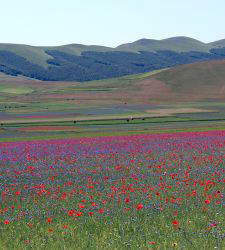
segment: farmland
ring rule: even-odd
[[[223,61],[183,66],[175,68],[105,80],[82,83],[76,82],[45,82],[22,77],[12,77],[0,74],[0,244],[0,249],[159,249],[225,249],[224,199],[225,129],[224,86]],[[212,78],[204,85],[209,76],[200,73],[217,70],[217,79]]]
[[[212,249],[217,248],[222,250],[225,246],[225,226],[224,222],[225,210],[224,190],[225,176],[224,168],[225,160],[225,132],[221,131],[195,132],[169,133],[146,135],[91,137],[72,139],[1,143],[0,147],[1,165],[0,169],[1,187],[1,204],[0,211],[1,215],[0,234],[1,249],[90,249],[147,249],[151,248],[160,249]]]
[[[162,132],[199,131],[225,129],[225,115],[223,91],[224,73],[223,74],[224,61],[217,61],[183,66],[174,68],[104,80],[81,83],[77,82],[47,82],[21,77],[14,77],[0,74],[0,142],[11,141],[45,139],[58,139],[88,136],[121,134],[119,135],[138,134],[142,133],[147,134]],[[206,79],[211,79],[205,85]],[[213,72],[218,76],[215,78]]]

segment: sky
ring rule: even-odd
[[[222,39],[225,39],[225,16],[224,12],[225,8],[225,0],[0,0],[0,18],[1,28],[0,43],[15,43],[42,46],[52,46],[75,43],[101,45],[115,47],[121,44],[134,41],[142,38],[155,39],[162,39],[175,36],[188,36],[206,42],[210,42]]]

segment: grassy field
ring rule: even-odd
[[[110,118],[114,119],[119,118],[124,118],[137,115],[143,117],[176,116],[181,113],[191,120],[192,112],[195,119],[207,116],[206,112],[209,112],[209,118],[220,118],[225,114],[222,83],[224,76],[222,69],[223,67],[223,61],[217,62],[203,63],[183,66],[172,69],[161,70],[123,77],[104,80],[80,83],[76,82],[44,82],[22,77],[12,77],[0,74],[0,121],[7,123],[13,120],[28,120],[28,122],[39,119],[41,120],[46,119],[58,121],[75,119],[80,120],[90,120]],[[206,78],[210,80],[203,89],[203,86]],[[195,91],[190,91],[195,85]],[[207,72],[212,72],[209,77]]]
[[[49,139],[57,139],[83,137],[106,136],[140,134],[172,133],[181,132],[202,131],[221,130],[225,130],[225,119],[221,118],[213,119],[206,118],[202,119],[186,118],[173,116],[175,117],[137,118],[121,119],[87,120],[77,120],[74,124],[74,120],[62,121],[36,121],[29,122],[25,121],[21,122],[17,121],[13,121],[9,123],[2,123],[0,131],[0,142],[40,140]]]
[[[30,88],[26,87],[14,86],[16,87],[10,86],[10,87],[6,85],[4,86],[5,85],[1,85],[0,88],[0,93],[8,94],[21,95],[31,93],[34,91]]]
[[[0,141],[13,141],[39,139],[63,138],[102,135],[114,135],[119,134],[124,135],[142,133],[160,133],[163,131],[171,132],[178,131],[195,131],[223,129],[225,116],[225,102],[221,100],[174,101],[157,99],[157,92],[160,96],[161,89],[157,89],[157,83],[152,83],[152,79],[159,77],[170,79],[167,75],[174,74],[173,70],[162,70],[153,72],[110,79],[102,81],[98,81],[82,83],[68,82],[43,82],[21,77],[11,77],[1,74],[0,77],[0,122],[1,126],[0,135]],[[155,95],[151,94],[151,88],[155,89]],[[186,70],[187,65],[182,70]]]

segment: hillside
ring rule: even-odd
[[[58,120],[85,119],[91,119],[109,117],[126,117],[131,114],[133,117],[148,116],[167,116],[176,113],[199,113],[198,117],[205,117],[205,112],[214,112],[209,115],[215,118],[219,118],[224,114],[225,88],[225,60],[221,60],[183,65],[168,69],[121,77],[95,81],[81,82],[57,81],[49,82],[30,79],[22,76],[10,76],[0,73],[0,121],[7,121],[32,119],[37,120],[49,119]]]
[[[154,75],[154,79],[158,80],[164,83],[172,92],[178,99],[193,100],[225,100],[225,59],[220,61],[214,61],[197,63],[186,65],[180,66],[166,70]]]
[[[25,45],[7,44],[0,44],[0,72],[15,76],[22,75],[31,78],[47,81],[80,81],[78,82],[104,79],[116,77],[147,72],[196,62],[225,59],[225,45],[224,40],[208,44],[206,44],[194,39],[186,37],[175,37],[167,39],[159,40],[146,39],[142,39],[132,43],[121,45],[115,48],[111,48],[102,46],[88,46],[80,44],[73,44],[61,46],[49,47],[38,47]]]
[[[25,100],[33,101],[34,99],[45,103],[52,100],[65,101],[66,98],[70,102],[77,103],[85,101],[86,104],[91,102],[106,103],[113,103],[122,102],[128,100],[133,103],[150,103],[156,101],[166,101],[170,102],[177,101],[190,101],[194,100],[198,101],[207,100],[225,100],[225,60],[218,60],[214,61],[210,61],[178,66],[171,68],[138,74],[120,77],[94,81],[89,81],[82,83],[78,82],[60,81],[54,81],[50,82],[35,80],[21,76],[9,76],[0,72],[0,99],[6,97],[7,90],[13,89],[15,90],[25,88],[24,97],[21,92],[19,96],[9,95],[7,98],[13,101],[24,99]],[[27,89],[31,89],[30,93],[26,93]]]
[[[150,51],[152,52],[160,50],[168,50],[178,52],[188,52],[192,51],[205,52],[209,52],[209,50],[213,47],[209,44],[206,44],[195,39],[190,38],[186,37],[174,37],[172,38],[164,39],[162,40],[144,39],[139,40],[135,42],[118,46],[116,49],[120,50],[133,52],[144,51]]]
[[[209,45],[215,48],[224,48],[225,46],[225,39],[223,39],[218,41],[210,43],[209,44]]]

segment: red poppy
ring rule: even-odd
[[[15,194],[16,195],[18,196],[22,193],[20,191],[16,191]]]
[[[97,211],[101,214],[105,213],[104,212],[104,209],[100,209]]]
[[[178,227],[180,223],[179,222],[178,220],[173,220],[172,222],[173,226]]]
[[[82,204],[80,204],[78,205],[80,209],[82,209],[86,207]]]
[[[129,198],[125,198],[125,203],[129,203],[130,201],[130,199]]]
[[[47,222],[50,223],[52,222],[52,218],[47,218]]]
[[[93,202],[90,204],[94,207],[98,205],[94,202]]]
[[[76,215],[78,217],[83,215],[83,213],[81,212],[77,212]]]
[[[139,210],[143,209],[144,205],[143,207],[143,203],[142,205],[141,203],[137,205],[136,209]]]
[[[71,216],[73,216],[75,212],[76,211],[72,209],[68,211],[68,215]]]
[[[219,224],[217,223],[214,223],[210,224],[210,227],[215,227]]]
[[[151,245],[153,245],[157,243],[155,241],[151,241],[147,243]]]
[[[207,198],[204,202],[206,203],[204,204],[210,204],[211,201],[208,199]]]
[[[7,225],[11,222],[9,220],[5,220],[4,223],[6,225]]]

